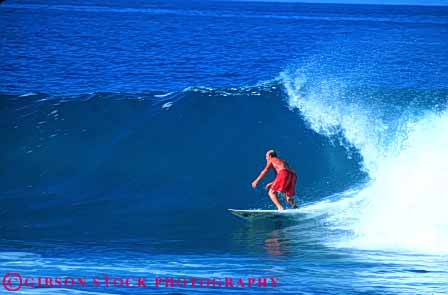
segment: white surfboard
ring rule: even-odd
[[[231,212],[230,213],[238,217],[249,220],[262,219],[275,218],[279,218],[292,217],[296,216],[300,213],[299,209],[274,210],[252,209],[241,210],[235,209],[227,209]]]

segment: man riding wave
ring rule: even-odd
[[[266,185],[266,189],[269,189],[268,194],[270,198],[277,208],[279,210],[284,210],[283,206],[280,203],[276,194],[277,193],[284,193],[286,199],[289,204],[293,208],[298,208],[294,200],[295,187],[296,183],[296,175],[294,171],[290,168],[287,162],[279,158],[274,150],[269,150],[266,154],[266,160],[267,162],[265,168],[261,172],[259,176],[252,182],[252,187],[255,188],[262,179],[266,176],[270,169],[274,169],[277,174],[273,182],[271,182]]]

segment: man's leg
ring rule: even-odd
[[[294,209],[298,208],[295,202],[294,197],[294,193],[295,189],[296,181],[297,178],[295,173],[294,172],[290,172],[292,173],[289,173],[288,182],[285,188],[285,197],[289,205]]]
[[[276,194],[272,189],[270,189],[268,195],[269,193],[269,196],[273,203],[274,203],[278,210],[284,210],[284,209],[280,203]]]
[[[298,208],[296,204],[293,196],[288,196],[285,194],[286,199],[287,201],[293,209],[294,209]]]

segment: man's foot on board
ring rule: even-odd
[[[293,199],[287,199],[288,204],[290,205],[292,209],[298,209],[298,207],[294,201]]]

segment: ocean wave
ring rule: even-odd
[[[183,207],[193,204],[216,208],[240,207],[245,208],[266,208],[265,192],[255,192],[260,198],[243,198],[239,196],[255,194],[247,184],[261,163],[265,150],[275,147],[296,168],[299,176],[298,201],[308,217],[324,223],[329,229],[327,244],[351,247],[424,251],[440,251],[445,244],[445,224],[439,208],[444,208],[442,178],[427,176],[444,168],[444,151],[436,147],[444,145],[446,95],[445,91],[431,91],[375,89],[352,89],[345,87],[342,81],[317,79],[302,71],[285,71],[276,79],[249,86],[223,88],[190,87],[174,92],[148,91],[141,93],[109,93],[103,92],[61,96],[42,94],[21,97],[17,95],[3,95],[2,116],[9,119],[4,121],[2,135],[7,141],[1,155],[8,170],[2,172],[3,191],[0,198],[7,200],[9,209],[1,213],[13,228],[17,202],[32,194],[31,202],[23,209],[30,223],[39,218],[35,210],[48,210],[48,215],[58,220],[59,224],[43,223],[52,228],[64,224],[71,215],[69,210],[74,202],[88,216],[94,216],[99,208],[113,205],[110,215],[139,216],[140,208],[125,206],[127,200],[143,204],[142,208],[156,210],[161,207]],[[226,171],[224,180],[204,171]],[[153,203],[152,197],[169,195]],[[234,169],[234,161],[245,169]],[[410,93],[416,103],[409,104]]]
[[[432,104],[406,104],[401,102],[410,100],[405,91],[392,102],[386,105],[370,99],[368,91],[359,93],[360,97],[354,100],[343,86],[323,80],[319,83],[314,82],[309,86],[305,75],[299,71],[286,71],[281,74],[289,100],[289,106],[293,109],[297,108],[312,130],[327,137],[342,137],[345,146],[358,150],[362,158],[362,169],[368,173],[370,181],[366,185],[338,194],[340,198],[330,202],[324,201],[312,206],[319,208],[318,212],[328,215],[327,220],[332,228],[345,230],[347,234],[336,236],[329,244],[355,248],[440,254],[445,253],[448,246],[448,225],[442,209],[448,207],[443,177],[448,157],[445,147],[448,143],[445,135],[448,131],[448,116],[444,95],[432,96]],[[445,105],[445,110],[440,111],[440,104]],[[398,109],[392,105],[403,105]]]

